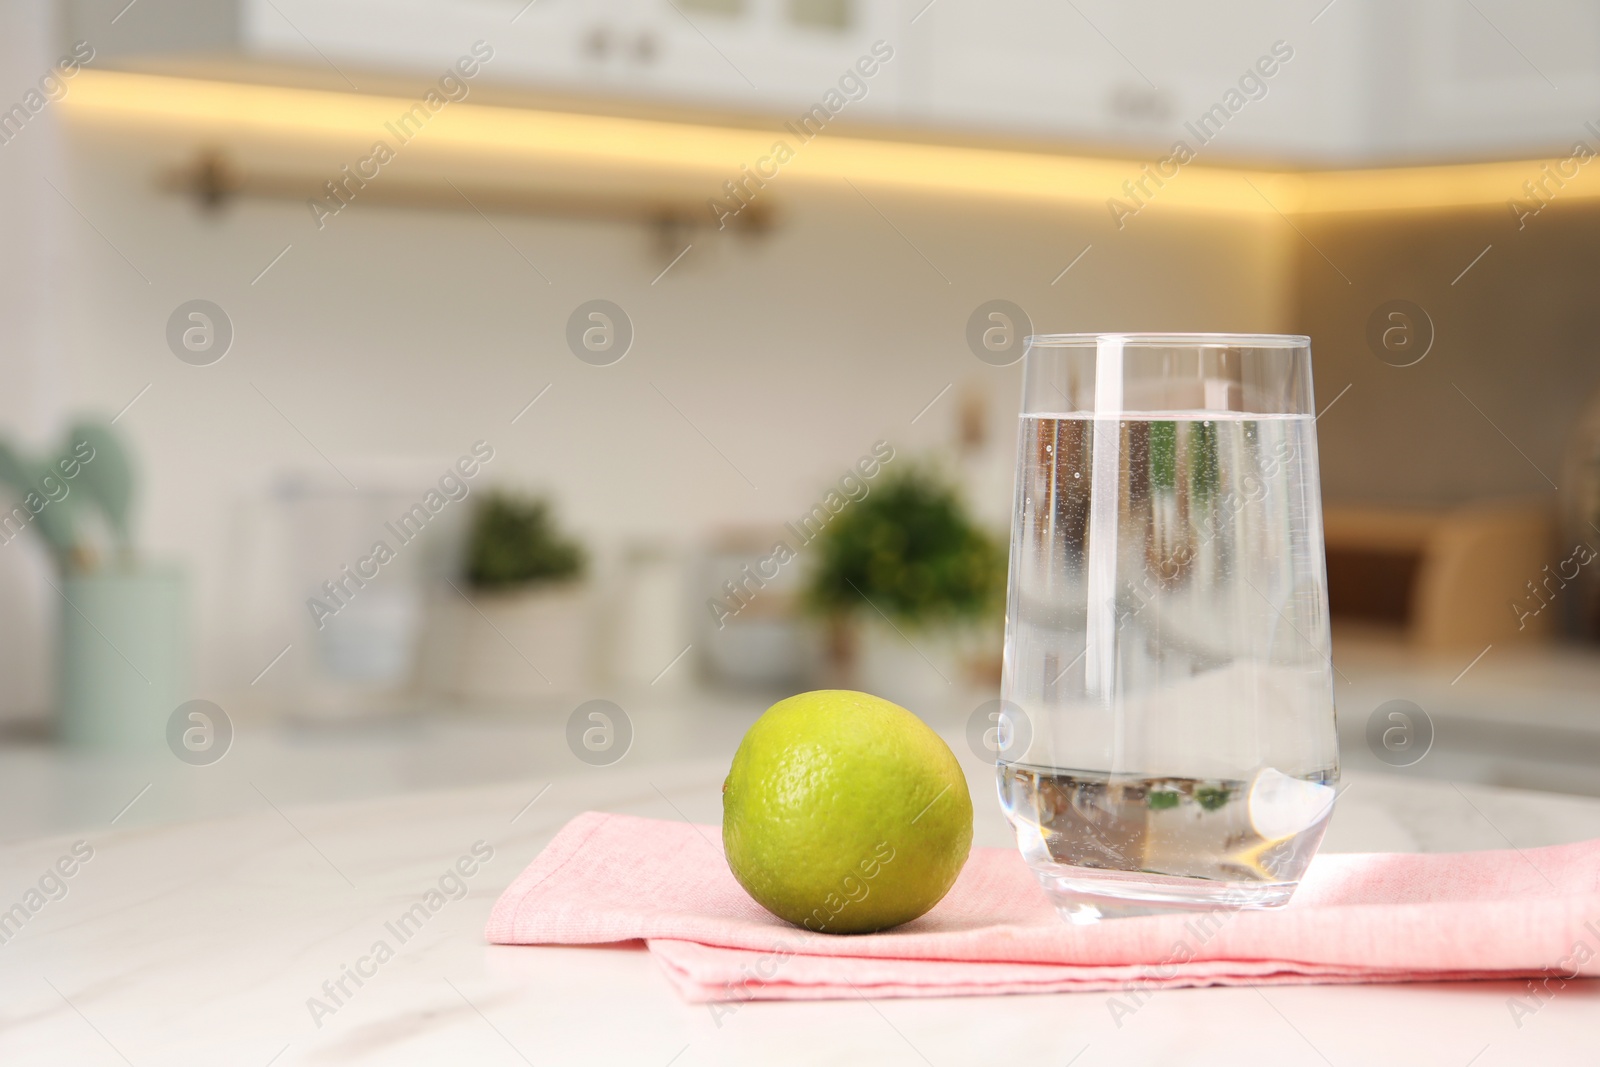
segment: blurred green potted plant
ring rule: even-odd
[[[589,560],[581,544],[559,530],[549,501],[495,490],[484,497],[473,514],[467,538],[465,574],[471,605],[467,610],[456,687],[458,694],[479,701],[510,701],[582,692],[591,677],[591,595],[585,579]]]
[[[130,519],[135,486],[131,461],[111,425],[86,420],[71,427],[65,445],[56,455],[28,458],[9,443],[0,440],[0,482],[13,492],[13,506],[0,517],[0,539],[7,545],[31,526],[43,539],[58,569],[59,581],[50,583],[61,594],[58,660],[58,735],[68,743],[87,747],[150,748],[163,743],[167,719],[179,701],[187,664],[186,596],[181,570],[142,563],[133,548]]]
[[[988,682],[1001,645],[1000,620],[1004,601],[1006,558],[1002,544],[974,521],[957,490],[929,465],[902,468],[875,486],[867,497],[850,504],[822,530],[814,544],[817,556],[806,593],[807,604],[849,636],[841,643],[852,650],[857,685],[897,702],[914,704],[946,697],[963,686]]]

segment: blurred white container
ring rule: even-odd
[[[729,621],[724,629],[713,634],[708,643],[707,660],[716,677],[738,686],[790,688],[807,684],[819,667],[822,642],[816,627],[797,617],[774,615]]]
[[[687,600],[686,560],[682,551],[663,543],[638,543],[625,549],[612,600],[616,614],[615,625],[607,630],[615,635],[613,647],[607,650],[611,669],[618,681],[633,686],[653,687],[658,690],[679,690],[693,682],[695,665],[685,653],[692,647]]]
[[[804,562],[797,557],[773,568],[775,545],[789,540],[781,527],[728,528],[714,536],[701,562],[696,583],[698,603],[691,608],[704,651],[703,661],[712,680],[739,686],[777,689],[808,685],[816,675],[823,660],[823,640],[819,627],[803,615],[800,605]]]
[[[298,472],[282,478],[273,493],[285,545],[290,597],[295,605],[292,646],[305,651],[284,660],[281,677],[294,715],[322,719],[339,719],[398,713],[410,705],[418,672],[419,651],[430,590],[441,585],[448,561],[454,557],[471,500],[453,499],[431,511],[421,504],[451,463],[442,460],[377,460],[347,464],[345,469],[362,489],[320,471]],[[388,550],[384,561],[378,562],[378,545]]]

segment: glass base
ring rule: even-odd
[[[1264,909],[1286,905],[1299,883],[1295,882],[1236,882],[1168,876],[1145,872],[1125,872],[1046,863],[1043,870],[1036,866],[1034,871],[1062,919],[1074,925],[1092,924],[1104,919],[1157,915]]]

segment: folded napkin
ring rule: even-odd
[[[591,812],[570,821],[496,902],[485,934],[497,944],[600,944],[643,939],[681,995],[693,1002],[1159,989],[1203,985],[1380,982],[1600,974],[1600,840],[1548,848],[1455,854],[1328,854],[1317,856],[1290,905],[1274,910],[1201,912],[1112,920],[1080,927],[1064,923],[1015,850],[974,848],[952,892],[926,916],[884,933],[847,936],[814,933],[782,922],[757,905],[734,880],[724,859],[719,828]]]

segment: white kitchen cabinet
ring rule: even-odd
[[[1590,0],[1414,0],[1385,10],[1373,36],[1403,45],[1384,70],[1383,99],[1374,111],[1369,140],[1374,155],[1441,159],[1509,157],[1543,154],[1569,155],[1574,142],[1582,138],[1593,150],[1600,149],[1600,140],[1584,123],[1600,120],[1600,5]]]
[[[1174,113],[1166,129],[1174,140],[1182,140],[1203,161],[1285,159],[1318,163],[1342,159],[1360,148],[1359,86],[1365,77],[1358,18],[1344,17],[1362,10],[1367,0],[1335,0],[1341,5],[1318,14],[1321,4],[1285,3],[1280,0],[1234,0],[1227,4],[1196,5],[1175,0],[1132,0],[1124,10],[1123,35],[1138,44],[1143,66],[1168,96]]]
[[[1139,122],[1147,126],[1150,113],[1158,117],[1168,106],[1166,98],[1153,88],[1069,4],[1047,0],[988,0],[980,5],[963,0],[937,0],[926,8],[912,0],[921,15],[907,26],[905,117],[920,125],[1013,136],[1100,136],[1108,125],[1107,112],[1119,92],[1125,93]]]
[[[1336,166],[1393,164],[1567,155],[1578,138],[1600,150],[1600,136],[1585,129],[1585,122],[1600,120],[1600,5],[1590,0],[1332,0],[1317,0],[1238,18],[1239,8],[1230,8],[1233,43],[1249,36],[1251,23],[1292,44],[1296,53],[1258,109],[1253,103],[1227,133],[1244,157]],[[1211,40],[1208,49],[1226,48],[1221,40]],[[1176,0],[1142,0],[1177,7]]]
[[[480,38],[495,49],[483,75],[496,83],[741,111],[799,115],[823,98],[880,41],[892,36],[892,4],[876,0],[536,0],[338,0],[245,0],[245,49],[253,54],[378,69],[442,70]],[[852,114],[886,113],[897,101],[897,66],[869,61],[873,76],[846,82]]]
[[[1580,137],[1600,148],[1586,121],[1600,122],[1600,3],[1591,0],[1238,0],[1213,5],[1171,0],[415,0],[136,0],[61,0],[68,40],[93,40],[102,66],[216,57],[300,64],[356,85],[373,72],[435,77],[482,39],[495,50],[479,82],[601,101],[682,107],[780,126],[820,103],[880,40],[894,51],[843,110],[847,122],[870,121],[942,136],[1013,139],[1159,160],[1180,139],[1206,161],[1339,166],[1493,157],[1566,156]],[[1258,88],[1251,73],[1276,47],[1293,51]],[[1218,129],[1196,130],[1200,117],[1242,97]]]
[[[1159,159],[1181,139],[1197,157],[1215,161],[1279,159],[1315,161],[1343,158],[1362,149],[1363,113],[1361,84],[1364,65],[1358,19],[1317,19],[1317,10],[1274,0],[1241,0],[1225,5],[1196,5],[1175,0],[993,0],[983,6],[940,0],[920,19],[907,68],[906,111],[925,126],[1085,144]],[[1355,10],[1367,0],[1339,0]]]
[[[1600,120],[1600,5],[1591,0],[1359,0],[1235,0],[1227,4],[1198,5],[1178,0],[993,0],[983,5],[940,0],[919,19],[906,90],[907,111],[928,126],[1047,138],[1162,155],[1180,138],[1201,158],[1329,166],[1568,154],[1579,138],[1600,151],[1600,136],[1584,126]],[[1201,115],[1240,96],[1247,100],[1214,129],[1195,130]],[[1249,74],[1276,50],[1293,52],[1261,86]]]

